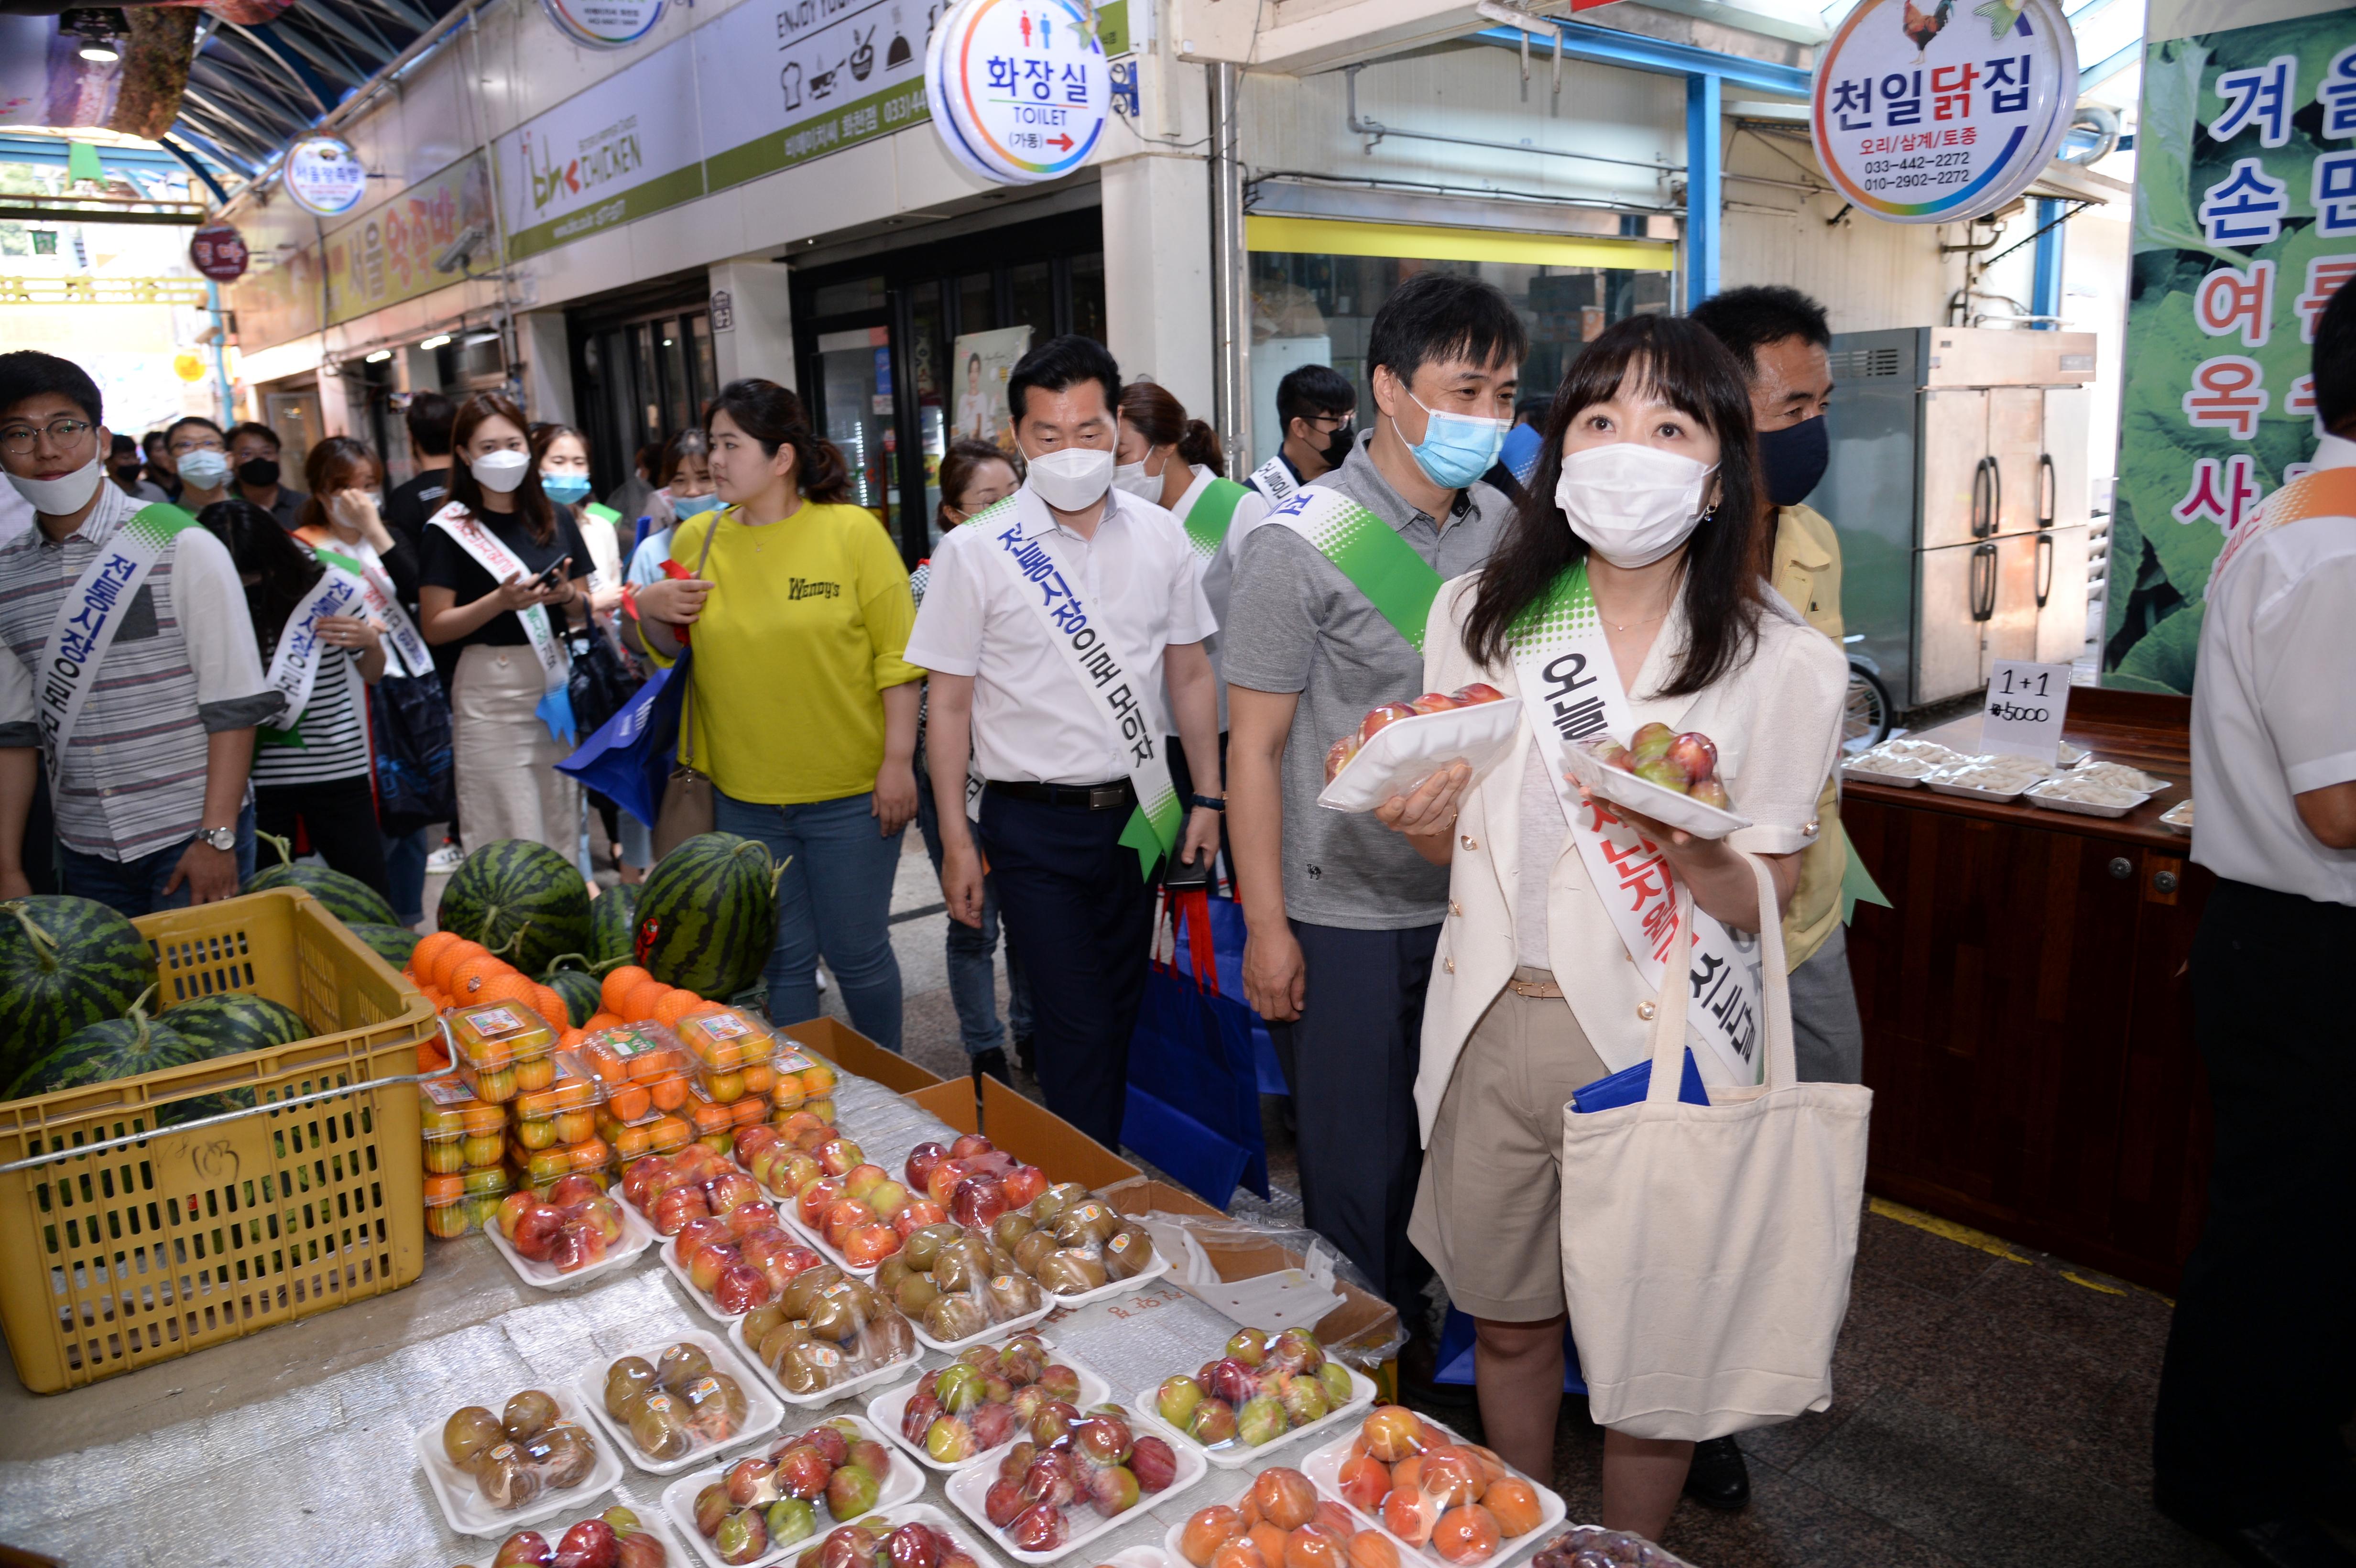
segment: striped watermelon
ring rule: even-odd
[[[144,1005],[155,987],[151,986],[134,1001],[123,1018],[102,1020],[80,1029],[27,1069],[8,1092],[13,1099],[119,1080],[186,1065],[203,1058],[199,1048],[170,1028],[147,1017]]]
[[[384,897],[360,880],[326,867],[294,863],[290,841],[275,835],[258,833],[257,837],[275,848],[280,863],[257,870],[241,891],[252,893],[280,887],[294,887],[308,892],[344,923],[398,925],[397,916]]]
[[[282,1047],[311,1037],[316,1032],[296,1010],[253,993],[231,992],[197,998],[168,1010],[163,1021],[194,1046],[207,1059]]]
[[[776,928],[776,887],[782,869],[764,845],[732,835],[714,832],[695,836],[676,848],[654,867],[640,890],[635,946],[636,959],[658,979],[712,998],[727,998],[743,990],[762,974],[773,945]]]
[[[585,953],[591,941],[591,907],[586,887],[576,865],[547,845],[522,839],[504,839],[473,848],[444,891],[437,911],[438,927],[485,945],[529,976],[541,973],[559,955]]]
[[[571,1027],[578,1028],[598,1010],[601,1004],[601,987],[599,979],[584,969],[576,967],[553,968],[542,976],[542,982],[559,993],[566,1004]]]
[[[0,1084],[13,1084],[52,1049],[82,1028],[119,1017],[155,981],[154,951],[127,918],[104,904],[76,897],[34,896],[0,904]]]
[[[586,955],[600,965],[626,958],[633,954],[637,903],[642,886],[622,882],[605,890],[592,903],[592,940]]]
[[[417,933],[397,924],[347,922],[348,928],[397,971],[406,966],[420,938]]]

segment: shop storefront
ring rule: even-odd
[[[566,311],[574,420],[589,441],[594,486],[602,495],[627,481],[640,448],[659,445],[680,430],[701,423],[704,408],[722,385],[716,364],[708,299],[708,275],[700,268],[616,294],[582,302]]]

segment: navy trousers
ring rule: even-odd
[[[996,886],[1002,926],[1031,987],[1034,1063],[1048,1108],[1109,1149],[1117,1150],[1125,1110],[1129,1044],[1143,996],[1151,941],[1152,898],[1134,848],[1118,842],[1132,808],[1098,810],[1013,798],[991,789],[982,798],[978,836]]]
[[[1296,1111],[1300,1179],[1306,1223],[1340,1247],[1413,1326],[1422,1322],[1420,1290],[1432,1271],[1407,1237],[1420,1171],[1421,1142],[1414,1098],[1424,1001],[1440,926],[1362,931],[1294,923],[1290,923],[1305,959],[1305,1000],[1298,1020],[1269,1026]]]

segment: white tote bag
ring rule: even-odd
[[[1596,1423],[1642,1438],[1705,1440],[1826,1408],[1831,1399],[1830,1361],[1846,1310],[1860,1221],[1871,1092],[1860,1085],[1797,1083],[1780,923],[1768,920],[1763,937],[1766,1083],[1751,1088],[1710,1086],[1708,1106],[1678,1103],[1689,986],[1667,986],[1654,1022],[1652,1078],[1646,1100],[1585,1115],[1566,1108],[1561,1174],[1561,1253],[1569,1317]],[[1681,976],[1688,970],[1687,923],[1681,921],[1665,972]],[[1767,864],[1754,858],[1762,909],[1776,907]]]

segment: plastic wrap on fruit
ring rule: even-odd
[[[677,1395],[659,1391],[637,1395],[626,1408],[627,1424],[634,1445],[649,1459],[661,1463],[685,1457],[695,1447],[695,1438]]]
[[[596,1455],[594,1440],[585,1429],[573,1422],[560,1422],[518,1445],[519,1449],[539,1471],[544,1488],[560,1490],[582,1483],[595,1466]]]
[[[464,1469],[479,1455],[509,1439],[498,1417],[483,1406],[468,1406],[453,1413],[445,1421],[443,1436],[444,1453],[451,1463]]]
[[[1491,1449],[1456,1440],[1405,1407],[1381,1406],[1364,1421],[1336,1479],[1344,1499],[1407,1543],[1451,1564],[1485,1563],[1509,1542],[1529,1535],[1540,1523],[1542,1501],[1535,1485],[1511,1471]]]
[[[741,1385],[729,1374],[714,1371],[689,1381],[675,1392],[690,1429],[705,1444],[716,1445],[727,1442],[743,1425],[747,1411],[747,1403]]]
[[[1182,1374],[1166,1379],[1155,1393],[1155,1414],[1204,1447],[1262,1446],[1293,1430],[1319,1422],[1355,1397],[1348,1370],[1327,1359],[1318,1337],[1306,1328],[1290,1328],[1273,1336],[1255,1327],[1238,1330],[1223,1348],[1223,1353],[1189,1376]]]
[[[1577,1526],[1543,1544],[1532,1560],[1532,1568],[1679,1568],[1681,1560],[1638,1536],[1593,1526]]]
[[[1665,724],[1652,722],[1638,729],[1625,746],[1607,734],[1580,743],[1583,749],[1602,764],[1627,772],[1655,784],[1692,797],[1721,810],[1732,810],[1730,797],[1719,773],[1719,753],[1715,742],[1700,731],[1673,732]]]
[[[517,1443],[505,1441],[477,1455],[467,1467],[483,1499],[492,1509],[510,1512],[536,1499],[544,1487],[539,1472],[523,1455]]]

